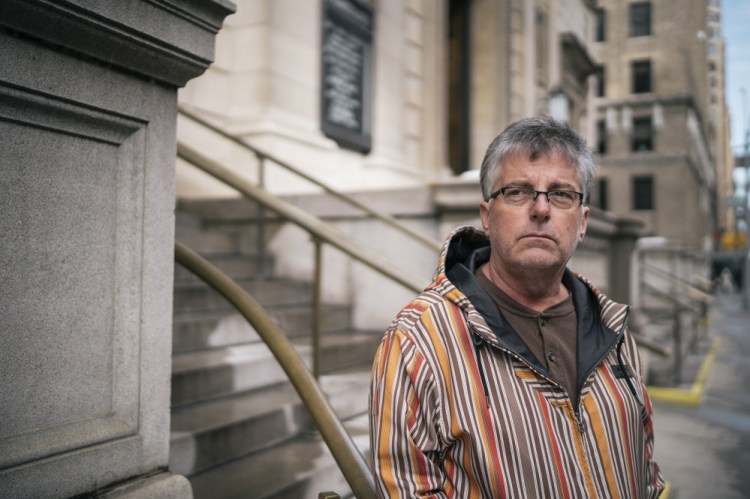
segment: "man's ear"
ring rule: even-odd
[[[586,206],[585,208],[584,206],[584,211],[579,234],[579,242],[583,241],[586,233],[587,227],[587,223],[589,216],[590,212],[590,208]]]
[[[480,201],[480,219],[482,224],[482,228],[487,235],[489,226],[489,201]]]

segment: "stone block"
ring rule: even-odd
[[[91,2],[80,0],[61,2],[7,0],[0,5],[0,42],[4,51],[0,63],[0,201],[0,280],[2,287],[0,341],[0,489],[6,497],[65,497],[106,492],[114,483],[130,484],[116,494],[150,497],[190,496],[185,480],[164,473],[142,482],[142,478],[166,467],[168,460],[169,390],[173,260],[176,87],[204,70],[213,54],[213,38],[232,5],[222,0],[206,2]]]

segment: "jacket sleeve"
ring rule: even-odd
[[[653,412],[651,402],[645,385],[644,376],[643,365],[634,340],[630,334],[629,335],[632,349],[636,358],[641,389],[643,396],[642,417],[644,424],[646,436],[645,448],[646,466],[645,475],[646,492],[645,497],[655,499],[659,497],[665,488],[665,483],[658,465],[655,461],[653,456],[654,444]]]
[[[395,330],[388,330],[377,352],[373,366],[369,404],[370,414],[370,436],[372,467],[379,497],[418,497],[441,498],[446,496],[443,490],[445,479],[439,460],[441,455],[439,434],[435,419],[435,394],[434,379],[425,358],[407,336]]]
[[[647,412],[648,416],[646,427],[647,438],[646,445],[646,457],[647,461],[646,466],[647,497],[657,499],[661,494],[665,487],[665,483],[658,465],[653,458],[654,440],[652,407],[647,393],[644,386],[645,401],[644,402],[645,406],[643,410]]]

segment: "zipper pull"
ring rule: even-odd
[[[574,415],[578,428],[580,434],[583,435],[585,430],[583,421],[578,410],[574,410]]]

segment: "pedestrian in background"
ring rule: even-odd
[[[665,485],[653,456],[652,411],[635,342],[627,330],[628,306],[611,301],[588,281],[565,267],[586,232],[589,210],[586,204],[595,172],[592,155],[584,140],[566,125],[544,116],[514,122],[489,145],[479,173],[483,198],[479,205],[483,231],[468,227],[457,228],[445,242],[433,283],[398,314],[383,338],[374,362],[370,398],[371,461],[379,494],[384,497],[484,497],[489,498],[616,497],[627,498],[658,497]]]

